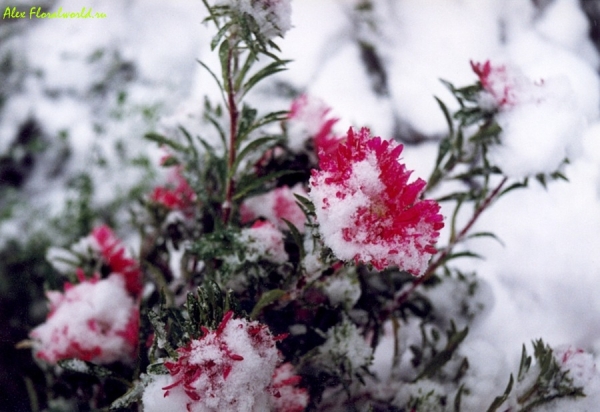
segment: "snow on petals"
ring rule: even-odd
[[[291,107],[286,128],[288,137],[288,147],[294,152],[301,152],[307,149],[307,143],[313,138],[313,144],[317,153],[324,149],[327,152],[334,150],[340,140],[332,134],[333,125],[340,119],[328,116],[331,108],[324,103],[321,99],[303,94],[293,101]]]
[[[271,410],[272,396],[276,393],[272,386],[272,379],[281,358],[275,343],[283,337],[272,335],[266,326],[255,321],[250,322],[244,319],[234,319],[231,311],[226,313],[216,330],[209,330],[203,327],[203,337],[190,341],[187,346],[177,349],[179,356],[177,360],[164,362],[171,379],[159,379],[158,382],[167,384],[161,388],[164,394],[162,400],[151,392],[156,392],[157,388],[151,385],[146,388],[143,399],[145,412],[163,411],[167,406],[174,410],[184,404],[187,411],[240,411],[259,412]]]
[[[322,240],[338,258],[371,264],[379,270],[395,265],[417,276],[422,275],[427,267],[429,259],[436,251],[434,247],[440,230],[444,226],[439,204],[432,200],[418,200],[427,183],[420,178],[408,184],[411,172],[398,160],[404,146],[371,135],[366,127],[357,132],[350,127],[345,144],[341,144],[336,152],[330,154],[320,153],[320,171],[313,170],[310,182],[311,189],[309,195],[314,204]]]
[[[128,256],[126,249],[108,226],[103,225],[94,229],[90,237],[95,242],[102,257],[108,265],[113,273],[116,273],[124,278],[127,290],[134,296],[139,296],[142,289],[142,274],[138,264],[135,260]]]
[[[241,206],[241,219],[243,223],[251,221],[262,216],[274,225],[283,230],[287,230],[289,228],[284,221],[284,219],[290,222],[303,234],[306,218],[303,212],[296,202],[295,193],[305,197],[308,195],[300,183],[291,188],[287,186],[282,186],[264,194],[248,198]]]
[[[486,60],[485,64],[471,62],[472,69],[479,78],[483,91],[478,98],[479,106],[484,110],[497,111],[495,119],[502,130],[500,137],[501,143],[490,148],[489,155],[490,160],[503,171],[505,175],[518,178],[542,173],[549,174],[556,171],[566,158],[572,158],[580,152],[582,136],[586,121],[585,116],[579,108],[575,94],[567,77],[560,76],[532,81],[516,67],[508,65],[495,65]]]
[[[85,280],[83,272],[79,269],[78,273],[82,282],[76,285],[65,284],[65,292],[53,291],[46,292],[50,303],[50,312],[46,321],[31,331],[30,336],[34,341],[36,356],[41,359],[53,364],[60,360],[72,358],[104,364],[120,361],[127,363],[131,362],[137,345],[139,317],[137,303],[126,289],[123,277],[115,274],[101,280],[97,277]]]

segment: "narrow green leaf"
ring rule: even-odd
[[[279,137],[271,136],[255,139],[246,146],[239,152],[230,172],[231,177],[235,174],[240,163],[247,155],[255,152],[260,147],[270,142],[277,141]]]
[[[218,44],[229,29],[234,23],[233,21],[228,21],[223,27],[219,29],[217,33],[213,38],[210,46],[212,52],[216,48]]]
[[[295,197],[300,204],[301,207],[310,215],[314,215],[315,213],[315,207],[311,200],[303,196],[296,194],[294,194]]]
[[[234,93],[230,89],[229,79],[230,73],[230,63],[231,55],[229,43],[230,42],[226,41],[221,43],[221,45],[219,48],[219,57],[221,66],[222,76],[222,81],[223,89],[227,93]],[[227,99],[225,99],[226,105],[228,107]]]
[[[271,63],[253,75],[243,86],[241,91],[243,96],[250,90],[259,82],[263,79],[273,74],[286,70],[285,65],[291,60],[282,60]]]
[[[78,359],[67,359],[58,361],[58,365],[63,368],[72,372],[80,373],[101,378],[112,377],[114,375],[112,371],[104,367],[88,362]]]
[[[439,98],[434,96],[434,97],[441,109],[445,117],[448,127],[449,131],[449,135],[451,138],[454,134],[454,126],[452,118],[446,105]]]
[[[466,327],[461,331],[456,331],[452,330],[448,332],[448,340],[444,349],[437,353],[425,367],[423,371],[419,374],[415,380],[416,381],[424,377],[431,378],[451,359],[453,354],[461,343],[466,337],[468,333],[468,327]],[[453,328],[454,324],[452,324]]]
[[[238,73],[234,83],[235,87],[235,90],[239,90],[242,84],[243,83],[248,72],[253,63],[254,63],[258,60],[255,52],[251,50],[248,54],[243,66]]]
[[[498,236],[491,232],[478,232],[476,233],[471,234],[466,238],[468,239],[472,238],[485,237],[490,237],[494,239],[503,246],[506,246]]]
[[[151,132],[144,135],[145,138],[154,142],[168,146],[177,151],[182,152],[186,152],[186,147],[182,145],[171,139],[159,134]]]
[[[280,289],[274,289],[266,292],[261,295],[261,297],[254,307],[250,315],[250,319],[256,319],[257,317],[264,308],[278,300],[286,294],[286,292]]]
[[[300,259],[302,262],[305,256],[304,243],[303,236],[295,225],[286,219],[281,218],[286,224],[287,225],[294,240],[299,249]]]
[[[254,179],[250,182],[244,186],[238,189],[236,193],[233,197],[233,200],[238,200],[244,197],[250,192],[259,188],[265,184],[265,183],[283,176],[300,173],[301,172],[290,170],[280,171],[271,173],[267,175]]]
[[[222,98],[225,104],[226,105],[227,105],[227,101],[226,97],[224,93],[224,89],[223,85],[219,79],[216,75],[205,63],[200,60],[196,60],[211,76],[215,81],[216,82],[221,93]]]
[[[503,395],[496,397],[488,409],[487,412],[495,412],[508,398],[512,389],[514,383],[514,379],[512,373],[510,376],[509,382],[505,390]]]

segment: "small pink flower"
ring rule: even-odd
[[[284,186],[275,189],[267,193],[249,198],[242,204],[240,210],[242,223],[247,223],[262,216],[274,225],[283,230],[289,229],[283,219],[287,220],[296,226],[300,232],[304,232],[304,226],[306,217],[298,205],[294,195],[297,194],[306,197],[307,193],[302,186],[299,184],[292,188]]]
[[[339,259],[368,263],[381,270],[393,264],[418,276],[425,271],[431,254],[436,253],[435,245],[440,230],[444,225],[439,204],[432,200],[420,200],[419,198],[427,183],[421,179],[408,183],[411,173],[399,160],[403,146],[394,142],[371,136],[369,130],[363,127],[358,133],[351,128],[348,132],[347,141],[331,154],[321,153],[319,157],[321,170],[312,170],[309,195],[313,202],[323,241]]]
[[[483,63],[470,62],[472,69],[478,77],[483,88],[491,97],[495,106],[501,108],[509,108],[518,104],[533,101],[539,101],[541,97],[539,88],[544,85],[543,79],[538,82],[533,82],[516,68],[504,65],[492,65],[489,60]]]
[[[80,268],[77,273],[82,281],[78,285],[65,284],[65,292],[53,291],[46,292],[50,305],[50,312],[45,322],[31,331],[30,336],[35,341],[36,357],[53,364],[60,360],[72,358],[103,364],[121,361],[128,363],[132,360],[137,346],[139,322],[139,311],[136,302],[126,289],[123,277],[115,273],[104,279],[100,279],[98,275],[86,280],[83,272]]]
[[[293,101],[287,123],[288,141],[288,145],[291,150],[295,152],[300,152],[306,149],[306,144],[311,138],[317,154],[321,151],[330,152],[335,150],[340,139],[333,135],[332,131],[333,127],[339,120],[338,118],[332,118],[328,117],[331,108],[318,98],[302,95]]]
[[[142,290],[142,274],[138,264],[135,260],[127,256],[126,249],[108,226],[103,225],[96,228],[92,231],[91,237],[97,244],[102,257],[111,269],[113,273],[116,273],[124,278],[127,289],[134,297],[139,296]]]
[[[203,337],[193,340],[186,346],[177,350],[179,356],[177,360],[164,363],[171,376],[171,383],[163,388],[165,397],[169,397],[172,390],[177,398],[182,390],[187,397],[187,410],[245,410],[249,411],[268,410],[261,406],[268,406],[270,402],[271,381],[280,357],[275,344],[285,336],[273,336],[266,326],[255,321],[251,322],[244,319],[234,319],[231,311],[225,314],[217,329],[212,331],[202,326]]]
[[[155,188],[150,195],[150,201],[161,204],[171,210],[178,210],[187,211],[192,207],[196,200],[196,196],[193,190],[185,179],[181,174],[180,168],[176,167],[171,174],[169,178],[169,181],[166,186],[159,186]]]

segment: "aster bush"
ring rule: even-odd
[[[432,174],[417,177],[401,156],[412,148],[378,135],[362,125],[342,125],[323,100],[298,92],[285,107],[269,113],[252,96],[253,88],[291,63],[281,57],[276,42],[291,27],[289,0],[219,1],[206,4],[215,35],[210,45],[219,58],[220,68],[199,62],[219,86],[222,100],[198,102],[203,114],[197,129],[180,128],[169,133],[150,132],[145,137],[165,150],[162,166],[170,171],[169,178],[131,205],[132,223],[138,229],[139,241],[134,253],[108,226],[100,225],[68,249],[50,248],[46,256],[65,282],[47,293],[50,309],[45,322],[33,329],[23,347],[30,347],[47,377],[48,390],[43,397],[32,390],[33,403],[45,410],[212,411],[471,411],[476,392],[477,367],[462,344],[486,304],[486,284],[454,263],[459,259],[479,257],[468,249],[469,240],[496,235],[473,230],[478,219],[503,196],[536,180],[544,185],[555,179],[565,179],[561,168],[568,159],[570,148],[561,146],[520,168],[507,158],[518,152],[518,142],[505,141],[503,131],[526,115],[543,116],[560,109],[560,84],[532,81],[512,68],[491,62],[472,62],[473,84],[462,88],[444,81],[456,99],[458,110],[437,99],[448,124],[448,134],[441,139]],[[520,366],[506,377],[506,386],[489,395],[488,411],[529,411],[553,401],[585,396],[585,387],[598,379],[593,359],[574,347],[553,349],[540,340],[533,343],[533,358],[524,347]],[[564,128],[578,127],[579,118],[565,114]]]

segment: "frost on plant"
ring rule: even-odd
[[[138,339],[138,309],[134,298],[127,293],[122,275],[114,274],[105,279],[94,278],[85,280],[81,271],[82,282],[76,285],[65,283],[65,292],[49,291],[47,295],[50,305],[50,312],[46,321],[31,331],[30,335],[34,342],[37,357],[49,363],[55,364],[59,360],[74,358],[104,364],[119,361],[129,363],[133,361]]]
[[[409,183],[411,173],[399,159],[404,146],[372,136],[367,128],[357,131],[349,129],[346,140],[334,153],[320,155],[320,170],[312,172],[310,183],[310,197],[314,204],[322,239],[339,259],[373,264],[379,270],[394,265],[417,276],[423,274],[431,257],[436,251],[434,246],[439,235],[439,231],[444,225],[439,206],[435,201],[418,199],[426,184],[421,178]]]
[[[473,70],[478,76],[483,89],[478,98],[479,105],[485,110],[498,111],[495,119],[502,130],[499,144],[491,147],[489,155],[491,161],[500,167],[506,175],[517,177],[531,176],[542,173],[549,174],[557,170],[565,160],[578,154],[584,127],[586,120],[575,100],[574,93],[568,79],[564,77],[558,77],[531,80],[516,67],[508,65],[497,65],[487,61],[483,63],[471,63]]]
[[[156,380],[162,387],[149,386],[144,395],[144,407],[146,411],[162,411],[168,408],[196,411],[232,410],[247,411],[268,411],[275,402],[281,406],[292,405],[297,411],[299,406],[306,403],[305,392],[294,387],[301,379],[294,375],[291,365],[279,370],[280,354],[274,343],[282,336],[273,336],[265,325],[243,319],[233,319],[233,312],[227,312],[215,331],[203,328],[203,337],[190,341],[187,346],[177,349],[178,358],[164,363],[170,375],[168,379],[161,377]],[[162,391],[163,400],[153,392]]]

